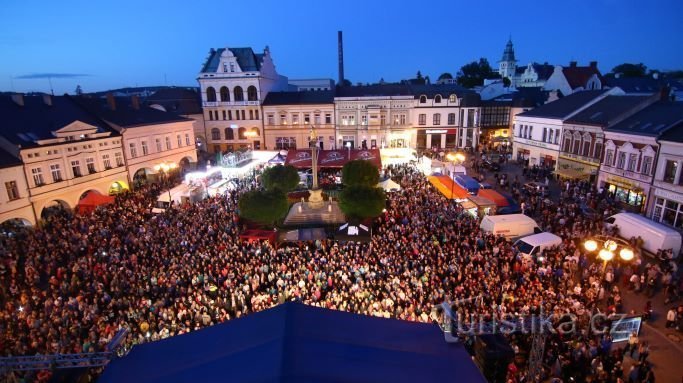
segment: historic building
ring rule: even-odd
[[[13,217],[5,215],[3,219],[17,218],[35,223],[52,208],[74,208],[87,193],[94,192],[105,195],[128,188],[128,180],[122,146],[122,137],[105,122],[83,109],[69,96],[54,97],[49,95],[35,96],[15,95],[0,97],[0,112],[4,117],[3,128],[0,132],[0,147],[23,164],[24,181],[14,174],[5,186],[9,199],[18,200],[28,197],[33,211],[33,221],[23,210]],[[24,183],[28,190],[28,195],[24,191]],[[16,166],[11,171],[16,172]]]
[[[302,92],[270,92],[262,104],[264,119],[264,141],[265,149],[272,150],[284,150],[308,147],[311,127],[315,126],[318,136],[320,149],[330,149],[335,148],[335,130],[334,95],[333,91],[306,91]]]
[[[588,66],[577,66],[577,61],[571,61],[569,66],[564,67],[559,65],[555,66],[554,70],[543,86],[544,90],[553,91],[558,90],[565,96],[583,90],[599,90],[603,88],[605,80],[598,69],[596,61],[591,61]]]
[[[658,138],[674,127],[680,127],[680,123],[683,119],[683,109],[680,103],[665,101],[659,101],[650,105],[620,122],[605,129],[605,151],[601,165],[598,181],[598,186],[607,191],[609,195],[615,198],[625,209],[637,212],[652,211],[653,197],[652,185],[656,168],[657,172],[658,185],[663,189],[678,181],[679,176],[677,162],[671,154],[660,156],[660,145]]]
[[[618,123],[656,101],[658,98],[643,96],[614,95],[608,96],[564,121],[563,126],[557,173],[560,177],[574,179],[586,179],[594,183],[597,179],[605,144],[605,137],[604,130]]]
[[[540,64],[533,62],[528,63],[526,66],[517,66],[517,62],[512,41],[509,40],[504,50],[501,60],[498,61],[498,72],[501,77],[509,79],[511,87],[543,87],[553,72],[554,67],[548,63]]]
[[[511,147],[513,136],[513,122],[516,115],[544,104],[548,97],[548,93],[543,91],[539,88],[526,88],[522,87],[504,93],[494,98],[481,101],[480,106],[479,128],[480,132],[480,143],[486,148],[490,149],[502,147],[507,148]]]
[[[250,48],[227,48],[211,49],[202,67],[198,79],[200,85],[205,124],[207,145],[210,152],[219,152],[250,148],[259,150],[263,148],[263,128],[261,103],[270,91],[288,91],[287,78],[277,73],[267,46],[259,55]]]
[[[683,231],[683,122],[674,125],[659,137],[660,150],[657,162],[652,190],[653,202],[650,206],[647,215],[656,221],[670,225]],[[677,107],[672,107],[672,113],[677,113],[680,117],[679,121],[683,120],[683,104],[679,103]]]
[[[563,122],[609,95],[623,93],[617,88],[609,90],[596,90],[579,92],[548,103],[536,108],[516,115],[514,121],[513,136],[513,158],[519,161],[523,161],[529,166],[537,165],[555,170],[558,161],[560,149],[560,141],[562,134]]]
[[[141,104],[137,96],[129,97],[115,97],[109,95],[105,98],[93,98],[77,97],[73,99],[82,107],[105,122],[113,129],[121,135],[124,158],[128,174],[127,179],[137,183],[143,183],[158,177],[163,177],[166,168],[175,169],[190,170],[197,163],[197,153],[194,134],[194,120],[172,113],[165,112],[155,108]]]
[[[160,89],[144,99],[144,104],[155,109],[165,112],[173,113],[189,119],[193,120],[192,125],[196,144],[199,151],[207,151],[207,142],[205,134],[205,130],[204,117],[201,104],[201,98],[198,92],[195,88],[170,87]]]
[[[29,197],[29,191],[22,163],[20,159],[4,150],[0,146],[0,179],[2,183],[2,190],[0,190],[0,224],[10,222],[22,225],[35,225],[36,219]]]

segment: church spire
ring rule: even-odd
[[[501,61],[513,62],[516,61],[514,51],[513,44],[511,40],[511,36],[510,36],[505,48]]]

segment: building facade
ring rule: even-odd
[[[197,150],[201,152],[207,151],[207,142],[205,132],[204,114],[201,105],[201,97],[195,88],[168,87],[157,91],[145,99],[144,104],[148,106],[159,110],[165,112],[173,113],[192,120],[192,124]]]
[[[251,148],[257,150],[263,148],[263,126],[261,104],[270,91],[284,91],[288,89],[287,78],[277,73],[267,46],[261,54],[257,54],[250,48],[229,48],[211,49],[198,78],[200,86],[206,133],[205,135],[209,152],[220,152]]]
[[[18,158],[0,149],[0,180],[2,180],[2,190],[0,190],[0,224],[9,223],[32,226],[36,224],[36,218],[29,197],[29,191],[22,163]]]
[[[578,66],[576,61],[572,61],[569,65],[565,67],[558,65],[554,67],[554,70],[543,86],[545,90],[552,91],[558,90],[565,96],[572,94],[572,93],[584,90],[599,90],[603,88],[605,80],[598,69],[596,61],[590,62],[588,66]]]
[[[498,74],[503,78],[507,78],[510,82],[510,87],[543,87],[553,71],[553,66],[546,63],[540,64],[532,62],[525,66],[517,66],[518,61],[516,59],[513,44],[511,40],[509,40],[504,50],[501,60],[498,61]]]
[[[305,92],[270,92],[263,103],[264,127],[264,139],[265,149],[272,150],[285,150],[309,147],[310,128],[315,127],[319,141],[318,145],[322,149],[334,149],[336,144],[334,102],[334,95],[332,91],[307,91]]]
[[[662,135],[659,141],[660,147],[660,153],[657,162],[654,181],[652,188],[653,203],[651,205],[647,215],[655,221],[669,225],[683,231],[683,136],[679,131],[683,129],[683,125],[678,125]]]

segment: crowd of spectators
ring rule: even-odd
[[[0,348],[4,356],[102,351],[121,327],[129,330],[124,347],[187,333],[292,300],[316,306],[362,314],[422,322],[434,321],[433,307],[445,301],[465,302],[452,307],[464,321],[499,319],[507,315],[525,316],[544,312],[556,324],[571,316],[578,325],[576,333],[550,336],[544,362],[547,378],[582,381],[591,375],[596,382],[618,382],[622,375],[627,379],[630,371],[620,371],[623,352],[610,346],[609,335],[590,333],[587,326],[593,313],[619,312],[624,285],[617,283],[624,266],[609,266],[606,272],[583,252],[578,239],[603,231],[599,217],[588,218],[578,213],[578,205],[566,204],[542,207],[539,224],[564,238],[561,247],[545,251],[537,260],[520,258],[509,240],[480,232],[477,220],[443,197],[414,168],[403,166],[388,168],[387,173],[400,182],[403,190],[389,194],[387,211],[376,219],[374,234],[368,242],[347,242],[323,239],[292,247],[276,247],[272,244],[242,242],[238,236],[243,228],[237,212],[238,190],[152,215],[150,208],[161,189],[154,186],[118,196],[114,204],[89,215],[56,214],[45,221],[41,228],[0,237]],[[529,353],[529,337],[510,337],[513,346],[522,355]],[[510,381],[525,381],[525,367],[511,368]],[[638,366],[639,380],[651,373],[645,357]],[[24,376],[28,381],[48,379],[49,373]]]

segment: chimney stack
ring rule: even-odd
[[[590,61],[589,66],[594,69],[597,69],[597,61]]]
[[[48,94],[44,94],[42,95],[44,104],[48,106],[52,106],[53,104],[52,96]]]
[[[11,97],[12,101],[16,103],[19,106],[24,106],[24,97],[22,93],[15,93],[11,95]]]
[[[575,67],[577,66],[577,62],[575,61],[570,61],[570,67],[574,68]]]
[[[132,106],[133,109],[138,110],[140,109],[139,97],[137,95],[133,95],[131,98]]]
[[[339,78],[338,82],[339,86],[343,86],[344,82],[344,67],[343,52],[343,48],[342,31],[338,31],[338,59],[339,63],[338,64]]]
[[[109,107],[112,111],[116,110],[116,102],[114,97],[112,93],[107,93],[106,98],[107,96],[107,103]]]

